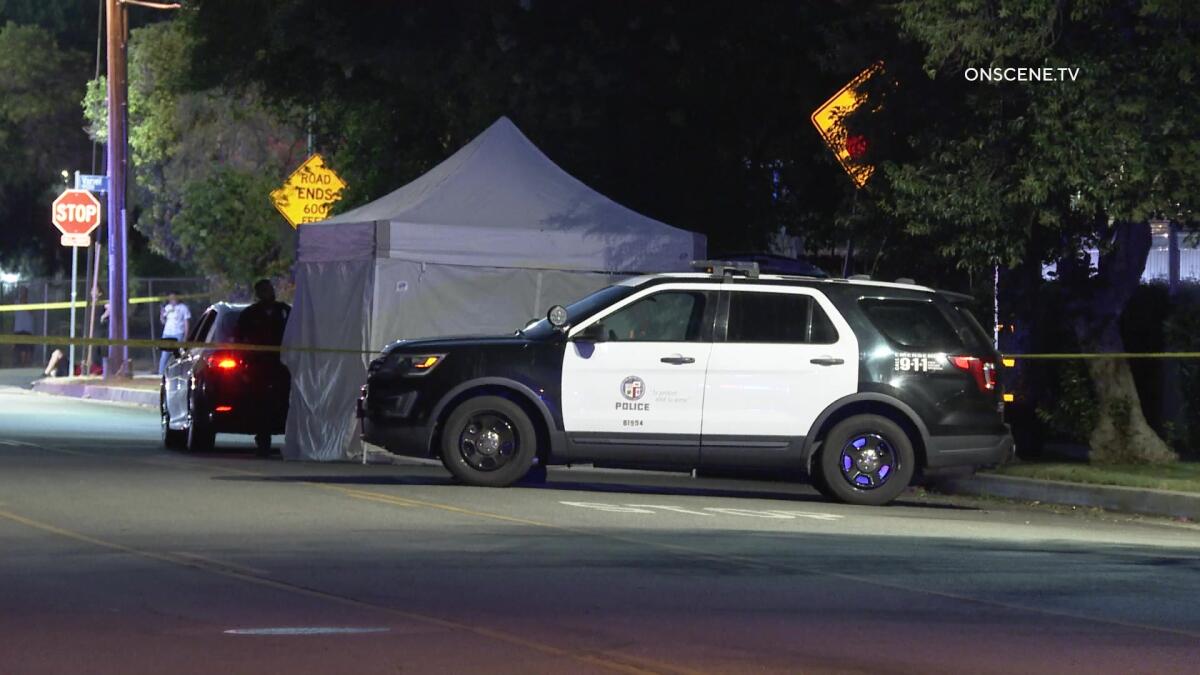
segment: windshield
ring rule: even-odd
[[[639,289],[635,285],[614,285],[606,287],[565,306],[568,316],[568,325],[574,325],[606,307],[630,295]],[[518,334],[534,338],[542,338],[549,337],[555,330],[544,317],[524,328],[517,331]]]

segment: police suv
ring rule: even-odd
[[[640,276],[603,289],[566,307],[558,306],[511,336],[409,340],[393,343],[371,365],[358,405],[364,439],[402,455],[439,458],[458,479],[473,485],[506,486],[521,478],[535,464],[596,463],[648,468],[803,468],[822,495],[855,504],[884,505],[902,492],[919,469],[992,464],[1006,460],[1013,448],[995,378],[997,357],[988,336],[967,307],[968,297],[911,284],[759,274],[756,263],[700,262],[707,272]]]

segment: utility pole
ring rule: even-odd
[[[127,70],[126,53],[128,32],[126,8],[120,0],[106,0],[107,51],[108,139],[106,150],[109,181],[108,207],[107,211],[109,264],[108,269],[108,281],[110,304],[108,339],[115,341],[128,340],[127,310],[128,306],[126,256],[127,224],[125,218],[127,163]],[[104,379],[111,379],[132,376],[128,365],[128,348],[124,345],[110,345],[104,364]]]
[[[107,212],[109,259],[108,275],[110,303],[109,322],[109,340],[124,341],[128,339],[127,238],[126,203],[128,170],[127,99],[128,88],[127,71],[128,18],[126,5],[130,4],[157,9],[180,9],[179,3],[165,3],[142,0],[106,0],[107,53],[108,139],[106,151],[109,181],[108,208]],[[128,361],[128,347],[124,345],[110,345],[104,365],[104,379],[130,377],[132,373]]]

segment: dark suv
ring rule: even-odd
[[[640,276],[601,290],[508,336],[400,341],[373,361],[358,405],[364,439],[399,454],[439,458],[456,477],[470,484],[501,486],[517,481],[536,463],[604,463],[652,468],[804,468],[824,495],[855,504],[884,504],[906,488],[917,469],[994,464],[1007,459],[1013,448],[994,374],[999,357],[967,306],[969,298],[910,284],[760,275],[754,263],[709,263],[705,273]]]
[[[186,342],[207,343],[205,347],[177,349],[165,368],[160,389],[161,424],[164,445],[198,451],[212,449],[216,433],[253,434],[260,455],[271,451],[271,434],[283,434],[288,408],[290,373],[280,361],[278,352],[229,349],[221,345],[246,341],[256,344],[271,342],[278,347],[278,338],[263,340],[241,334],[238,324],[248,304],[217,303],[206,309],[186,338]],[[288,307],[281,304],[282,315],[268,319],[283,323],[257,332],[272,336],[282,335]]]

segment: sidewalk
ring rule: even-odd
[[[98,377],[79,377],[45,378],[35,381],[32,388],[36,392],[87,399],[128,403],[156,407],[160,404],[160,378],[156,375],[138,375],[134,378],[116,383],[109,383]]]
[[[931,490],[945,494],[996,497],[1025,501],[1096,508],[1117,512],[1178,518],[1200,521],[1200,494],[1185,492],[1066,482],[979,473],[970,477],[945,477],[931,480],[929,486]]]

